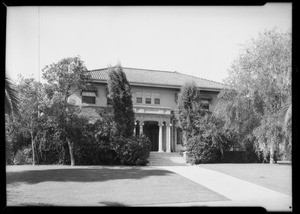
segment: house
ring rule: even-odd
[[[182,139],[182,132],[175,120],[174,112],[176,111],[177,98],[181,87],[186,81],[195,81],[200,91],[202,106],[212,112],[218,102],[217,94],[226,86],[220,83],[176,72],[145,69],[141,69],[122,67],[126,75],[132,90],[132,95],[133,107],[135,114],[135,126],[134,133],[135,135],[143,133],[149,138],[152,144],[151,151],[168,152],[177,152],[183,150]],[[69,97],[69,102],[84,107],[104,107],[110,105],[110,101],[107,97],[108,92],[107,83],[109,68],[94,70],[89,71],[94,86],[86,87]]]

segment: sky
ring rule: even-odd
[[[257,37],[258,33],[276,27],[279,32],[291,31],[292,13],[292,3],[269,3],[263,6],[133,6],[53,7],[28,7],[24,6],[7,8],[6,55],[6,72],[8,77],[16,81],[19,74],[27,78],[32,77],[42,81],[41,71],[45,66],[59,61],[64,58],[78,56],[84,61],[88,70],[98,69],[119,64],[125,67],[170,71],[174,71],[214,81],[221,82],[228,76],[228,70],[234,59],[238,56],[240,48],[249,40]]]

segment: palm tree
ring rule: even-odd
[[[18,106],[19,100],[17,95],[17,91],[13,88],[13,84],[11,82],[8,78],[9,77],[5,77],[5,113],[9,115],[16,114],[18,114]]]

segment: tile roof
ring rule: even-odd
[[[226,87],[224,84],[209,80],[176,72],[145,69],[143,69],[122,67],[130,84],[134,85],[135,84],[141,84],[161,86],[175,87],[176,88],[180,87],[186,82],[191,81],[195,81],[198,87],[202,88],[213,89],[218,89],[220,90]],[[108,77],[109,68],[104,68],[102,69],[92,70],[88,72],[93,80],[107,81]]]

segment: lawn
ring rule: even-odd
[[[169,203],[202,202],[211,201],[225,201],[229,199],[192,181],[170,171],[151,167],[131,167],[113,166],[109,167],[99,166],[42,166],[38,165],[36,166],[9,166],[6,168],[7,186],[7,206],[31,205],[46,206],[101,206],[111,205],[120,206],[128,206],[151,205]]]
[[[288,195],[292,196],[292,165],[274,164],[200,164],[197,166],[213,170],[253,183]]]

